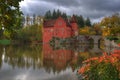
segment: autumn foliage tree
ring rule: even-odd
[[[120,34],[120,15],[116,13],[116,14],[113,15],[108,17],[103,18],[101,22],[100,21],[100,25],[110,29],[110,33],[114,35],[118,34],[119,32]]]
[[[13,37],[13,36],[20,27],[21,29],[20,24],[21,26],[21,22],[22,16],[21,18],[22,12],[20,10],[19,6],[19,2],[23,0],[0,0],[0,30],[4,29],[3,34],[5,37],[9,38]]]

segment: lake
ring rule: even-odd
[[[0,46],[0,80],[79,80],[77,74],[76,75],[77,70],[81,65],[82,67],[82,61],[95,56],[101,56],[103,51],[102,49],[98,48],[96,48],[97,44],[96,43],[95,49],[89,45],[86,45],[82,44],[79,46],[71,46],[72,48],[64,46],[60,47],[52,47],[48,44],[43,44],[45,45],[14,45],[4,46]]]

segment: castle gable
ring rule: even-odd
[[[56,19],[55,27],[61,28],[66,27],[66,22],[62,17],[58,17],[60,18]]]

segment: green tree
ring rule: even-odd
[[[62,17],[65,19],[67,19],[67,17],[66,13],[62,13]]]
[[[65,19],[67,19],[67,17],[66,13],[63,12],[63,13],[58,9],[57,11],[55,10],[54,9],[52,13],[50,10],[46,12],[45,17],[45,19],[56,19],[60,16],[64,18]]]
[[[87,19],[85,21],[85,25],[90,27],[91,26],[91,22],[88,16]]]
[[[57,14],[55,10],[54,10],[52,15],[52,19],[56,19],[57,18]]]
[[[61,16],[61,11],[58,9],[56,13],[57,13],[57,17]]]
[[[51,19],[52,15],[50,10],[48,11],[47,11],[45,15],[45,19]]]
[[[37,41],[42,41],[42,24],[39,25],[35,24],[36,25],[31,25],[20,30],[18,32],[16,35],[15,39],[21,42],[22,43],[27,43]]]
[[[0,0],[0,28],[1,30],[3,26],[4,28],[3,35],[8,38],[12,38],[14,36],[14,32],[15,34],[17,30],[21,28],[20,24],[21,26],[21,22],[22,16],[21,18],[22,12],[20,10],[19,6],[19,2],[23,0]]]
[[[78,16],[79,15],[73,15],[76,17],[77,23],[80,28],[84,27],[85,24],[84,19],[82,15]]]

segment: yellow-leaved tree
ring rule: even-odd
[[[108,17],[103,18],[101,22],[100,23],[101,26],[103,26],[104,30],[103,32],[107,32],[105,34],[115,35],[120,34],[120,15],[117,13],[113,15]]]

